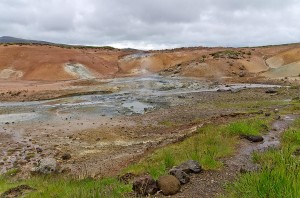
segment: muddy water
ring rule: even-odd
[[[90,95],[67,97],[66,98],[43,101],[23,102],[4,102],[0,103],[0,108],[1,112],[8,112],[1,115],[0,124],[4,122],[10,122],[31,121],[36,118],[49,120],[60,115],[68,116],[76,114],[77,117],[83,117],[96,115],[94,114],[105,116],[130,115],[135,114],[143,114],[148,111],[154,110],[158,108],[176,105],[185,94],[197,92],[217,91],[218,90],[227,91],[251,88],[268,87],[277,87],[273,85],[249,84],[215,85],[209,82],[203,80],[179,77],[174,77],[149,76],[145,77],[125,78],[113,79],[104,86],[117,90],[116,92],[109,94]]]

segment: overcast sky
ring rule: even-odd
[[[148,49],[153,48],[168,48],[186,46],[248,46],[300,42],[300,0],[0,0],[0,35],[43,40],[60,43],[94,45],[111,45],[117,47],[128,47]]]

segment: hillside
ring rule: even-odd
[[[62,81],[68,80],[98,78],[106,78],[122,76],[142,75],[148,73],[160,73],[164,75],[175,75],[199,77],[207,77],[220,78],[225,77],[236,78],[255,77],[259,76],[271,78],[298,77],[300,73],[300,44],[247,48],[206,48],[202,47],[192,48],[183,48],[171,50],[153,51],[122,50],[110,48],[76,47],[68,46],[38,45],[2,44],[0,47],[0,79],[5,80]]]

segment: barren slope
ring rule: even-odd
[[[142,51],[78,47],[76,48],[40,45],[0,45],[0,79],[9,81],[10,80],[52,81],[98,78],[108,78],[122,76],[142,75],[149,73],[160,73],[166,75],[177,75],[199,77],[210,77],[239,79],[245,77],[255,77],[259,76],[272,78],[295,77],[299,75],[300,59],[300,44],[287,45],[250,48],[206,48],[202,47],[192,48],[183,48],[171,50],[153,51]]]

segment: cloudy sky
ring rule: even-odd
[[[0,0],[0,35],[43,40],[60,43],[94,45],[111,45],[116,47],[153,48],[168,48],[184,46],[248,46],[300,42],[300,0],[294,0]]]

